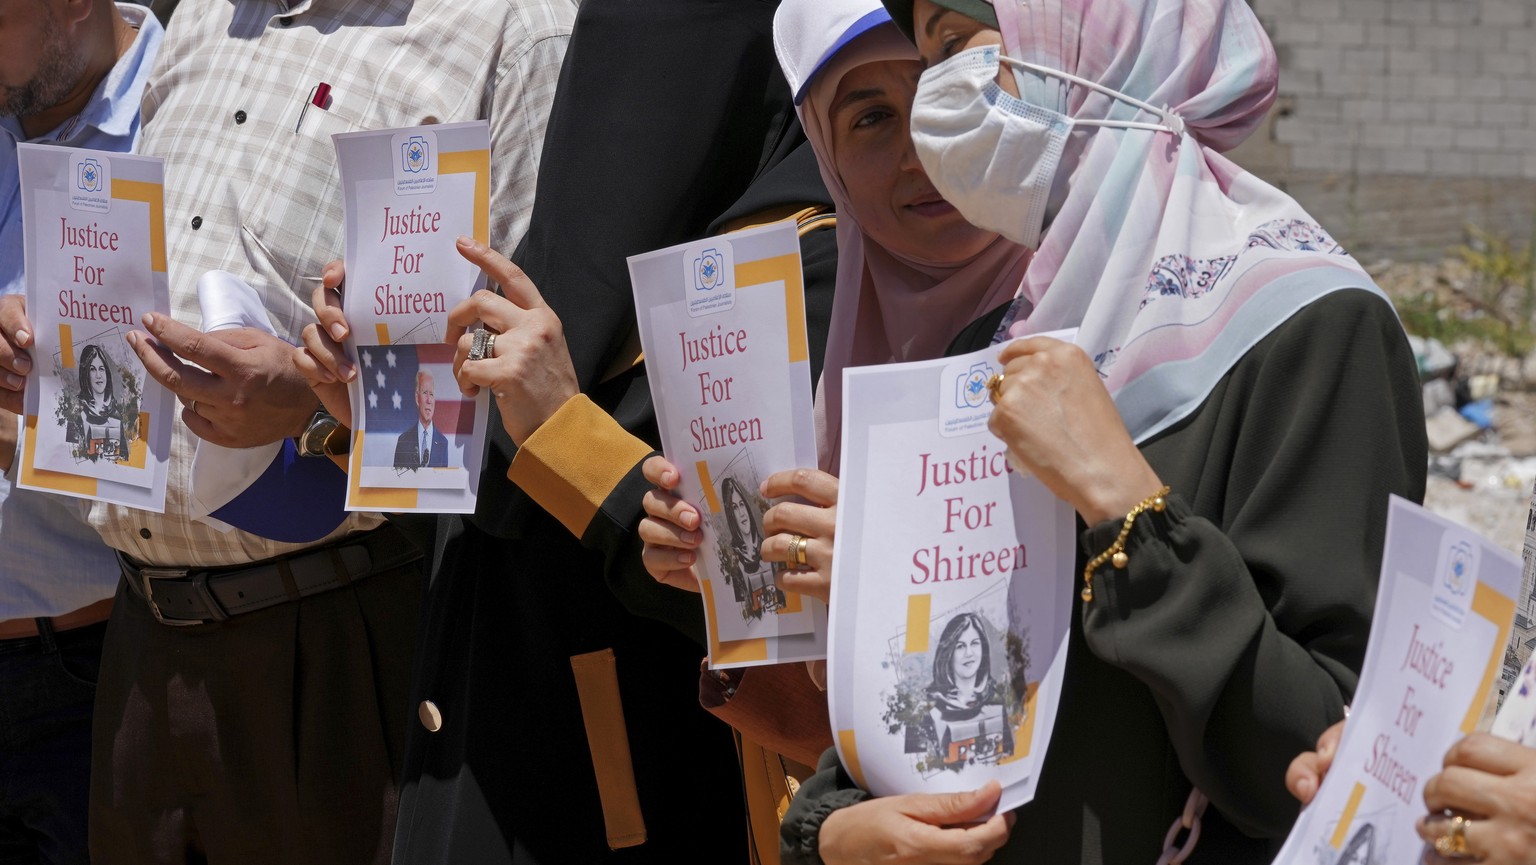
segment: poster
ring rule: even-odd
[[[163,209],[163,166],[160,160],[104,152],[24,144],[18,146],[25,244],[27,309],[36,330],[20,445],[20,487],[104,501],[162,513],[172,428],[178,409],[174,396],[149,377],[125,339],[146,312],[169,309]]]
[[[349,460],[347,510],[473,513],[477,496],[488,411],[488,393],[463,398],[452,374],[453,345],[446,343],[448,312],[485,284],[485,275],[457,252],[456,240],[461,234],[488,243],[490,171],[489,126],[484,121],[334,135],[345,205],[346,234],[344,310],[352,330],[346,348],[359,373],[351,387],[354,438]]]
[[[773,503],[760,494],[760,483],[775,471],[817,466],[798,234],[794,222],[780,222],[629,258],[642,344],[665,455],[681,470],[678,494],[699,509],[703,538],[697,565],[707,622],[711,666],[737,667],[825,657],[826,606],[821,601],[777,588],[775,566],[762,560],[763,515]]]
[[[995,778],[1004,787],[999,810],[1010,810],[1031,800],[1052,732],[1065,662],[1075,555],[1074,513],[1034,478],[1021,475],[1010,465],[1005,446],[986,427],[992,408],[986,383],[999,369],[999,344],[969,355],[922,362],[855,368],[845,370],[841,483],[832,587],[828,701],[840,759],[858,784],[878,796],[970,791]]]
[[[1396,496],[1391,498],[1379,591],[1362,675],[1334,762],[1313,800],[1299,818],[1275,862],[1290,865],[1382,865],[1419,861],[1422,845],[1413,824],[1424,813],[1423,784],[1440,770],[1445,752],[1458,738],[1474,730],[1499,676],[1521,579],[1520,561],[1468,530]]]

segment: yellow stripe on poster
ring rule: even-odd
[[[30,414],[26,419],[26,440],[20,468],[20,480],[31,486],[43,487],[61,492],[93,497],[97,495],[98,485],[94,478],[35,468],[38,417]]]
[[[384,511],[413,509],[418,507],[419,491],[411,488],[400,489],[390,488],[366,488],[360,486],[361,462],[365,433],[354,430],[351,457],[349,461],[348,481],[350,489],[349,499],[354,506]]]
[[[917,594],[909,596],[906,624],[905,654],[911,654],[925,652],[929,650],[929,627],[931,616],[931,594]]]
[[[731,665],[764,662],[768,660],[768,650],[766,638],[756,638],[731,641],[719,644],[719,651],[711,658],[716,665],[727,664]]]
[[[696,471],[708,505],[712,514],[719,514],[723,512],[717,493],[714,486],[707,461],[701,461],[696,462]]]
[[[376,323],[376,340],[378,345],[390,345],[388,325],[384,323]]]
[[[710,612],[707,618],[710,662],[714,666],[768,661],[768,647],[766,638],[745,639],[721,643],[718,634],[718,628],[712,581],[707,579],[700,579],[700,585],[704,603]]]
[[[484,244],[489,244],[488,229],[490,157],[489,150],[443,152],[439,154],[439,174],[471,173],[475,175],[474,188],[473,237]]]
[[[1471,606],[1471,611],[1493,623],[1501,623],[1485,672],[1460,728],[1464,734],[1472,734],[1480,720],[1504,657],[1514,612],[1514,600],[1479,582],[1476,587]]]
[[[73,369],[75,365],[75,354],[73,346],[72,327],[67,324],[58,324],[59,343],[61,355],[61,361],[63,369]]]
[[[149,213],[150,259],[152,272],[167,273],[163,204],[163,185],[148,182],[114,179],[112,183],[112,197],[119,200],[143,202],[148,205]]]
[[[1337,850],[1342,847],[1347,837],[1356,813],[1365,793],[1365,786],[1357,781],[1351,793],[1330,840],[1330,845]]]
[[[1019,725],[1015,728],[1014,743],[1014,753],[999,760],[999,764],[1007,764],[1027,757],[1031,752],[1033,735],[1037,720],[1035,712],[1040,681],[1026,684],[1026,695],[1024,703],[1024,715]]]
[[[808,339],[806,330],[803,291],[803,279],[798,255],[790,254],[746,262],[737,262],[735,274],[737,290],[754,285],[782,281],[785,287],[786,299],[786,320],[788,332],[788,361],[792,363],[808,361]]]
[[[838,731],[838,742],[845,766],[850,776],[860,787],[867,790],[858,755],[855,732],[852,728]]]

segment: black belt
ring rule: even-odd
[[[155,618],[165,625],[182,626],[214,622],[333,590],[377,573],[390,570],[420,559],[422,554],[396,527],[386,525],[362,535],[350,537],[329,545],[247,565],[227,567],[180,568],[140,565],[120,551],[117,555],[123,575],[134,594],[146,601]]]

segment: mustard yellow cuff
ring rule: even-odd
[[[508,471],[508,477],[578,538],[583,537],[587,527],[617,485],[654,448],[622,428],[613,418],[582,393],[570,398],[521,445]]]

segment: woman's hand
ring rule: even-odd
[[[1457,861],[1438,855],[1434,850],[1435,840],[1450,834],[1452,822],[1446,811],[1462,815],[1466,820],[1464,834],[1469,857],[1486,865],[1536,865],[1536,749],[1476,732],[1455,743],[1445,755],[1443,771],[1429,779],[1424,786],[1424,800],[1431,814],[1418,820],[1417,831],[1429,846],[1423,861],[1435,865]]]
[[[785,591],[806,594],[825,602],[829,601],[839,479],[827,473],[813,469],[797,469],[774,473],[761,484],[760,493],[770,499],[794,496],[807,502],[783,502],[773,505],[764,515],[763,525],[766,536],[760,548],[764,561],[790,563],[793,569],[781,572],[776,583]],[[794,552],[800,538],[805,538],[805,567],[794,567]]]
[[[348,359],[342,344],[349,332],[349,326],[342,311],[342,291],[344,283],[344,266],[340,260],[328,263],[322,271],[322,284],[313,291],[311,301],[319,323],[306,326],[302,333],[302,345],[294,350],[294,364],[329,413],[348,428],[352,428],[351,407],[346,385],[356,377],[356,368]]]
[[[1325,730],[1319,737],[1315,751],[1304,752],[1293,759],[1286,772],[1285,781],[1287,789],[1303,806],[1310,804],[1332,764],[1344,726],[1345,721],[1340,721]]]
[[[695,592],[700,591],[695,565],[702,536],[699,530],[700,515],[692,505],[672,494],[680,478],[678,470],[663,457],[655,456],[647,459],[642,466],[643,476],[657,488],[644,495],[642,503],[646,516],[639,524],[638,533],[643,542],[642,561],[648,573],[663,584]]]
[[[470,397],[483,388],[489,388],[497,403],[504,426],[515,444],[520,445],[580,389],[558,316],[546,305],[536,287],[521,269],[493,249],[468,237],[458,237],[457,247],[462,257],[481,268],[506,296],[480,290],[450,311],[448,341],[458,341],[453,367],[462,392]],[[467,360],[474,336],[466,331],[478,320],[497,334],[491,355],[479,360]]]
[[[1088,355],[1074,345],[1046,337],[1033,337],[1009,343],[999,356],[1005,368],[988,428],[1006,444],[1017,466],[1037,476],[1055,495],[1070,504],[1090,527],[1109,519],[1122,519],[1133,507],[1164,485],[1137,449]]]
[[[928,865],[971,865],[988,861],[1007,840],[1014,819],[1012,813],[986,816],[998,803],[1002,787],[994,780],[978,790],[963,793],[913,794],[872,799],[831,812],[822,825],[818,841],[819,852],[826,865]]]

